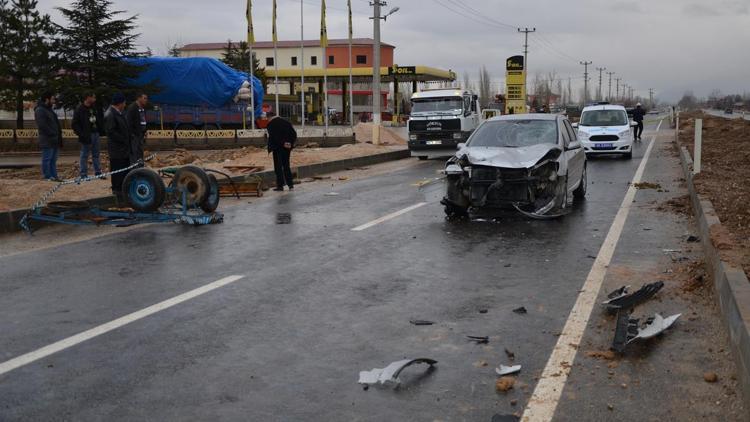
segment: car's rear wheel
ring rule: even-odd
[[[579,186],[574,190],[573,194],[575,199],[584,199],[586,194],[587,184],[587,167],[585,164],[584,167]]]

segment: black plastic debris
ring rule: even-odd
[[[496,414],[492,416],[491,422],[516,422],[520,420],[521,419],[517,416],[512,414]]]
[[[469,340],[474,342],[478,344],[486,344],[490,341],[488,336],[472,336],[468,335],[467,337]]]
[[[656,294],[665,285],[662,281],[651,283],[643,286],[638,290],[632,293],[628,294],[628,290],[627,286],[621,288],[613,292],[608,295],[608,300],[604,301],[603,304],[608,310],[613,311],[624,309],[630,309],[647,300]]]
[[[509,263],[507,264],[505,264],[504,266],[505,268],[509,268],[513,265]]]
[[[434,321],[424,320],[410,320],[410,323],[417,326],[423,326],[432,325],[436,323]]]
[[[292,219],[292,215],[289,213],[277,213],[276,218],[276,224],[290,224]]]
[[[618,353],[622,353],[629,341],[636,337],[638,334],[638,319],[630,318],[630,309],[626,308],[618,311],[614,337],[612,345],[612,349]]]
[[[700,241],[700,238],[697,236],[693,235],[689,235],[686,239],[686,241],[691,243]]]
[[[527,309],[524,307],[522,306],[512,310],[512,312],[519,314],[525,314],[527,313]]]
[[[504,351],[509,360],[512,361],[515,359],[515,355],[514,352],[510,351],[509,349],[505,348]]]
[[[478,312],[482,314],[486,314],[488,311],[488,309],[482,308],[481,310],[480,308]]]

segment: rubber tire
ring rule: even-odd
[[[135,210],[141,212],[154,212],[164,203],[166,189],[163,181],[159,174],[148,168],[137,168],[129,172],[126,176],[123,182],[122,190],[126,203]]]
[[[575,199],[580,200],[585,198],[587,187],[587,167],[585,164],[582,176],[581,181],[578,187],[574,190],[573,195]]]
[[[200,204],[200,208],[207,213],[211,213],[215,211],[218,207],[220,199],[218,182],[216,178],[213,174],[208,174],[209,184],[209,194],[205,201]]]
[[[429,158],[426,156],[418,156],[418,158],[417,156],[418,160],[423,161],[427,160]]]
[[[172,181],[175,190],[174,194],[177,203],[182,203],[182,195],[179,187],[185,187],[188,191],[187,199],[188,207],[193,206],[199,206],[205,202],[210,192],[210,182],[207,173],[202,169],[196,166],[191,165],[187,165],[180,168],[176,171]]]

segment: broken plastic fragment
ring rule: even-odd
[[[521,365],[507,366],[505,366],[501,364],[499,368],[495,368],[495,371],[498,375],[503,376],[513,374],[518,372],[522,369]]]
[[[421,326],[431,325],[436,324],[432,321],[424,320],[410,320],[410,323],[414,325]]]
[[[657,312],[652,319],[651,317],[644,326],[638,330],[638,334],[627,342],[629,343],[638,339],[648,339],[658,335],[669,328],[681,315],[681,313],[664,318],[659,314]]]
[[[472,336],[468,335],[467,337],[470,341],[474,341],[478,344],[486,344],[490,341],[488,336]]]
[[[660,334],[670,327],[682,314],[677,314],[664,318],[658,313],[648,319],[646,323],[641,327],[639,327],[639,319],[630,318],[630,314],[628,309],[623,309],[618,312],[616,329],[612,349],[618,352],[624,352],[625,346],[639,339],[648,339]]]
[[[656,282],[644,285],[638,290],[628,295],[628,286],[621,287],[608,295],[608,299],[602,303],[610,310],[616,310],[628,308],[632,308],[650,298],[654,295],[665,285],[662,281]]]
[[[519,314],[526,314],[527,312],[527,311],[525,307],[522,306],[518,308],[512,310],[512,312]]]
[[[378,383],[382,384],[391,383],[396,384],[400,383],[398,376],[404,368],[416,363],[424,363],[429,364],[431,368],[437,361],[427,358],[420,358],[416,359],[407,359],[394,362],[383,368],[375,368],[370,371],[360,371],[358,383],[370,385]]]

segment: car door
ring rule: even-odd
[[[568,187],[570,190],[573,186],[577,186],[578,181],[582,179],[585,163],[585,154],[575,132],[570,123],[567,119],[562,119],[561,130],[568,140],[565,149],[566,158],[568,163]]]

